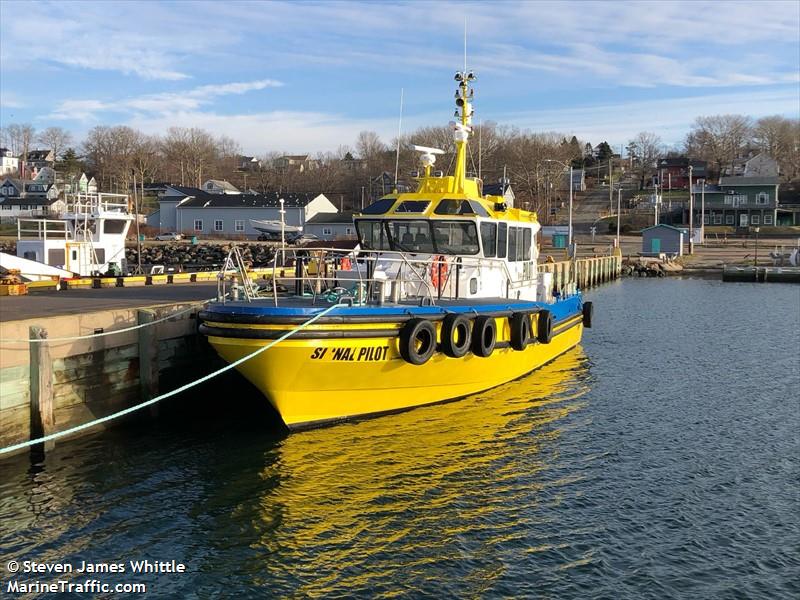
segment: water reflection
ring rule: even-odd
[[[394,416],[292,435],[267,454],[260,476],[265,485],[261,497],[243,502],[234,510],[241,515],[252,511],[255,546],[262,560],[255,585],[286,581],[302,596],[329,593],[333,588],[369,591],[397,583],[399,572],[410,588],[424,589],[424,580],[450,560],[475,560],[476,566],[466,581],[472,593],[507,571],[505,562],[491,559],[495,548],[518,543],[537,520],[536,505],[554,500],[552,492],[544,499],[540,491],[572,482],[540,476],[555,455],[542,451],[561,436],[560,420],[583,406],[582,398],[588,388],[587,359],[579,348],[526,377],[461,401],[418,409]]]

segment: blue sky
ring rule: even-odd
[[[57,124],[79,135],[97,124],[127,124],[150,133],[162,133],[170,126],[195,126],[235,138],[247,153],[325,151],[352,144],[359,130],[377,130],[387,141],[396,135],[400,88],[404,88],[404,129],[443,124],[452,118],[453,72],[463,67],[463,27],[467,16],[469,68],[476,71],[476,118],[541,131],[557,131],[597,143],[605,139],[617,147],[642,130],[656,132],[666,144],[679,144],[696,115],[730,113],[800,117],[800,1],[702,2],[331,2],[21,2],[0,0],[0,122],[30,122],[39,129]]]

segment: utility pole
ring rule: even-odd
[[[694,196],[692,182],[693,170],[693,166],[690,164],[688,168],[689,172],[689,242],[689,255],[693,254],[694,240],[693,217],[693,200]]]
[[[616,243],[616,247],[620,249],[620,235],[621,227],[620,229],[621,221],[621,186],[618,190],[617,207],[617,224]]]
[[[568,235],[568,246],[571,252],[572,247],[573,231],[573,185],[574,187],[573,178],[573,167],[570,163],[569,180],[569,212]]]
[[[706,180],[704,179],[700,179],[702,185],[701,190],[701,234],[700,238],[702,243],[704,244],[704,233],[705,219],[704,204],[705,190]]]
[[[610,156],[609,161],[609,183],[608,181],[609,189],[609,214],[613,213],[613,186],[612,163],[612,159]]]

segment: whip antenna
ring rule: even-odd
[[[394,182],[395,192],[397,192],[398,180],[399,165],[399,161],[401,138],[402,117],[403,111],[403,102],[404,90],[405,89],[401,88],[400,107],[400,113],[398,125],[398,132],[396,154],[396,160]]]

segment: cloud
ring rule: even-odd
[[[190,76],[177,67],[182,55],[202,52],[205,40],[201,35],[177,35],[165,20],[156,17],[163,11],[154,3],[142,6],[131,3],[45,3],[3,1],[3,23],[0,32],[0,60],[3,70],[40,70],[49,66],[79,70],[113,71],[146,79],[161,80],[181,80]],[[37,43],[31,43],[31,32],[40,32]],[[143,13],[154,13],[153,18],[143,19]]]
[[[680,143],[697,116],[712,114],[745,114],[756,118],[775,114],[796,115],[800,109],[800,101],[795,87],[754,92],[746,91],[735,93],[716,94],[622,102],[615,104],[604,103],[570,108],[508,113],[496,115],[496,120],[539,131],[555,131],[576,135],[580,138],[592,140],[606,140],[617,146],[628,141],[641,131],[650,131],[656,133],[669,145]]]
[[[23,102],[12,92],[2,89],[0,89],[0,108],[4,109],[21,108],[25,106]]]
[[[393,119],[352,119],[339,115],[316,112],[278,111],[244,114],[223,114],[193,111],[181,111],[152,117],[136,117],[129,122],[130,126],[152,134],[162,134],[170,127],[198,127],[217,135],[225,135],[234,139],[241,145],[244,152],[251,154],[261,154],[268,150],[277,150],[295,153],[330,151],[354,141],[359,131],[367,130],[377,131],[384,139],[390,140],[397,125]]]
[[[101,112],[129,113],[137,111],[151,113],[167,113],[197,109],[202,105],[212,103],[215,98],[228,95],[240,95],[249,92],[284,85],[280,81],[268,79],[246,82],[236,82],[201,86],[180,92],[171,92],[145,95],[133,98],[122,98],[114,101],[84,100],[66,100],[61,102],[54,111],[42,118],[62,120],[78,120],[85,121],[98,119]]]

